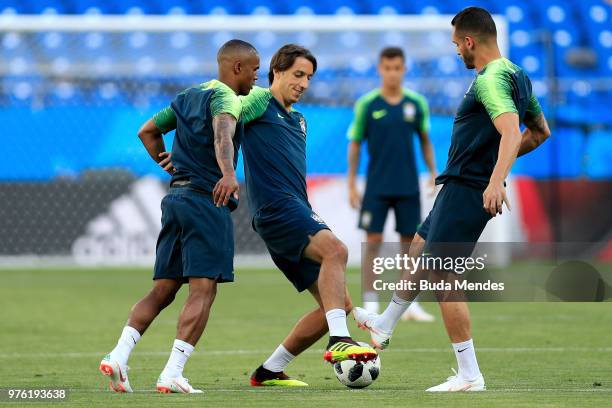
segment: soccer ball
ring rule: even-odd
[[[335,363],[333,366],[334,372],[339,381],[344,385],[350,388],[365,388],[374,382],[379,376],[381,367],[380,356],[375,357],[377,358],[364,363],[351,360],[347,360]],[[360,343],[361,345],[368,346],[366,343]]]

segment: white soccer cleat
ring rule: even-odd
[[[117,360],[113,360],[110,354],[107,354],[100,363],[99,368],[100,372],[105,376],[109,377],[109,386],[112,391],[119,393],[132,393],[133,391],[129,382],[127,373],[130,368],[126,365],[121,365]]]
[[[388,347],[392,333],[381,330],[376,325],[376,321],[379,317],[378,314],[369,312],[361,307],[355,307],[353,310],[353,315],[359,327],[364,330],[368,330],[371,336],[371,340],[374,347],[382,350]]]
[[[433,387],[428,388],[425,392],[468,392],[485,391],[486,389],[483,375],[479,375],[476,379],[472,381],[468,381],[462,378],[458,375],[454,369],[452,369],[455,375],[448,377],[447,381],[443,383]]]
[[[183,377],[167,378],[160,376],[157,381],[156,390],[160,393],[183,393],[187,394],[192,393],[203,393],[203,391],[198,389],[194,389],[189,383],[187,379]]]
[[[431,322],[435,321],[435,317],[431,314],[425,311],[418,302],[412,302],[408,309],[402,314],[401,319],[404,321],[411,321],[409,320],[420,322]]]

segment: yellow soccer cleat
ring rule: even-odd
[[[308,384],[302,381],[294,379],[288,376],[283,372],[273,372],[266,369],[261,364],[253,373],[250,379],[251,386],[270,386],[293,387],[301,387],[308,386]]]
[[[330,338],[330,342],[324,354],[324,360],[333,363],[346,360],[353,360],[363,362],[369,361],[375,359],[378,354],[372,347],[359,345],[350,338],[343,338],[334,340],[334,338]]]

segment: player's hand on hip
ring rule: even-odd
[[[227,205],[232,195],[233,195],[235,199],[239,199],[239,184],[234,173],[230,175],[225,175],[218,181],[213,190],[213,199],[216,206],[219,207]]]
[[[167,151],[165,152],[161,152],[158,156],[161,160],[158,162],[159,166],[163,168],[163,170],[167,172],[171,175],[176,171],[171,160],[172,153]]]
[[[504,183],[490,182],[485,190],[483,194],[483,207],[488,213],[494,217],[498,214],[502,214],[502,208],[504,202],[509,211],[511,209],[510,204],[506,194]]]
[[[356,187],[352,186],[354,187],[349,187],[349,202],[352,208],[357,209],[361,208],[361,196],[358,191]]]

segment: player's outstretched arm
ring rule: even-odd
[[[361,198],[357,189],[356,182],[356,178],[357,170],[359,166],[361,150],[361,141],[351,140],[348,147],[348,177],[349,199],[350,204],[352,208],[359,209],[361,202]]]
[[[511,112],[505,112],[496,117],[493,121],[494,125],[501,136],[500,144],[498,154],[498,158],[488,185],[483,194],[483,206],[487,212],[493,216],[502,213],[502,206],[504,202],[510,211],[510,204],[506,194],[504,183],[518,154],[521,143],[521,134],[519,126],[519,118],[517,113]]]
[[[227,205],[232,194],[238,199],[239,186],[233,165],[234,157],[234,148],[233,139],[235,132],[237,121],[233,115],[228,113],[222,113],[213,117],[214,144],[216,157],[217,162],[223,175],[223,177],[218,181],[213,190],[213,197],[215,205],[218,207]]]
[[[548,124],[543,113],[541,112],[535,115],[526,115],[524,122],[526,128],[522,135],[522,140],[518,155],[519,157],[532,151],[542,144],[551,134]]]
[[[163,138],[163,132],[156,126],[154,119],[148,119],[142,126],[138,132],[138,136],[152,159],[160,165],[164,170],[170,174],[172,174],[175,170],[171,161],[171,153],[166,151],[165,144]]]

